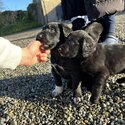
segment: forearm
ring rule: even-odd
[[[11,43],[7,40],[1,37],[0,38],[0,68],[4,68],[15,69],[19,64],[21,60],[22,56],[22,52],[21,48]]]

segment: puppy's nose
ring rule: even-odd
[[[36,37],[36,40],[41,40],[43,36],[42,34],[38,34]]]
[[[58,49],[59,53],[62,53],[62,48],[60,48]]]
[[[59,48],[58,51],[61,57],[62,56],[63,58],[64,53],[62,48]]]

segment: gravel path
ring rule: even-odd
[[[125,102],[122,100],[125,100],[125,84],[119,84],[114,81],[121,75],[117,75],[109,78],[107,82],[106,90],[102,95],[99,104],[94,105],[90,105],[89,102],[90,93],[83,88],[83,93],[82,102],[77,106],[72,103],[72,92],[65,87],[64,93],[60,96],[58,98],[54,98],[51,96],[51,92],[54,87],[54,81],[53,77],[51,73],[51,68],[49,60],[47,63],[42,63],[35,65],[31,67],[20,66],[14,70],[2,69],[0,71],[0,125],[125,125]],[[36,34],[41,30],[38,28],[33,30],[12,35],[4,36],[14,43],[22,47],[26,45],[30,41],[35,39]],[[125,15],[118,15],[116,18],[117,24],[116,31],[117,29],[116,35],[123,41],[125,41]]]

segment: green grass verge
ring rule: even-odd
[[[6,26],[1,27],[0,30],[0,36],[8,35],[14,33],[23,31],[31,29],[37,27],[41,26],[41,24],[36,22],[30,21],[22,21],[24,22],[19,22],[15,24],[11,24]]]

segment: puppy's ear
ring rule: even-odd
[[[97,22],[94,22],[92,23],[85,28],[85,31],[92,37],[95,42],[99,42],[98,41],[103,30],[103,27],[101,23]]]
[[[88,34],[88,36],[85,36],[83,40],[82,38],[82,56],[85,58],[91,55],[96,49],[96,44],[97,44],[92,38],[92,36],[91,38]]]
[[[64,36],[66,37],[70,34],[72,30],[71,30],[70,26],[67,25],[69,24],[65,24],[63,23],[61,24],[60,25],[60,26],[62,29]]]
[[[72,41],[73,39],[76,40],[78,42],[79,42],[81,52],[83,57],[85,58],[92,54],[96,49],[96,45],[97,43],[95,41],[86,31],[82,30],[75,30],[77,31],[74,31],[69,35],[71,39],[72,37]]]

